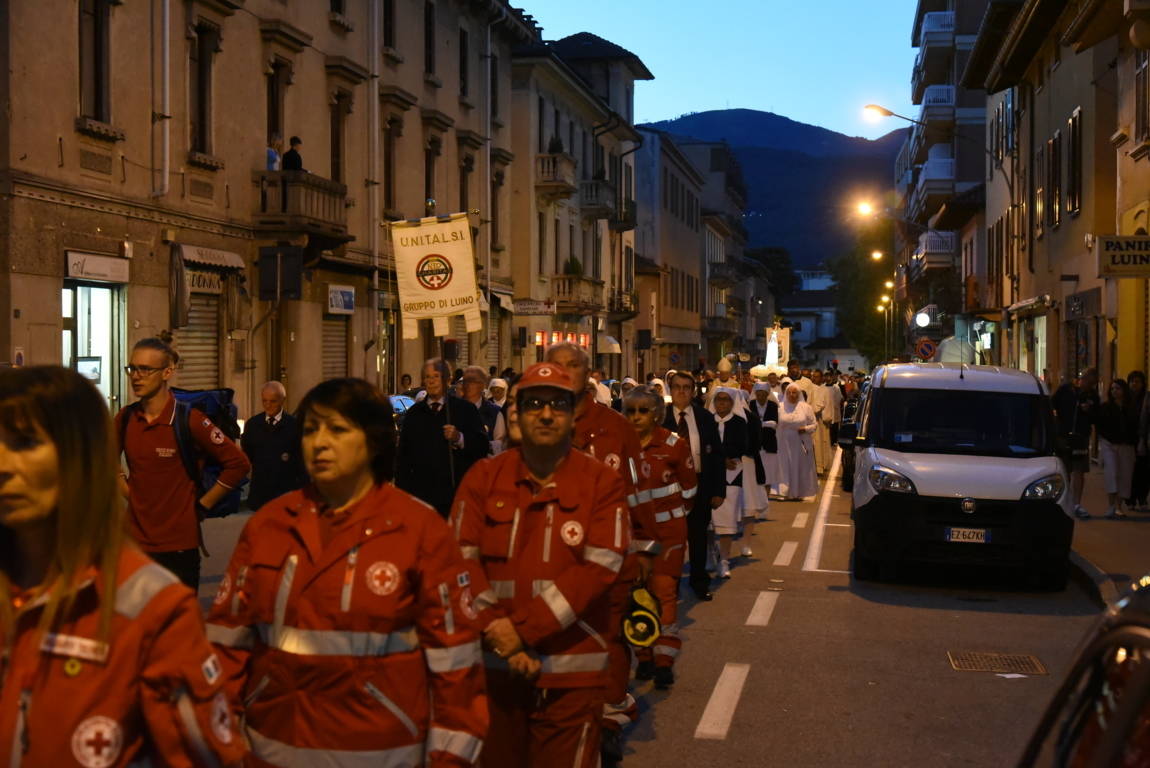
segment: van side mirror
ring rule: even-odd
[[[837,444],[845,450],[853,449],[853,444],[857,437],[857,424],[853,422],[843,422],[839,428]]]

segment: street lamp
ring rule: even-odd
[[[870,216],[875,213],[874,207],[870,202],[862,201],[857,204],[857,210],[860,215],[865,216]]]
[[[871,251],[871,256],[872,260],[877,261],[881,260],[884,255],[882,251],[878,250]]]
[[[881,301],[884,305],[888,303],[891,299],[889,295],[884,294],[881,298]]]
[[[893,281],[889,280],[888,280],[884,282],[884,287],[888,289],[893,289],[895,285]]]

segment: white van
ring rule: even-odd
[[[1012,369],[951,363],[887,364],[876,369],[853,424],[844,424],[838,440],[844,451],[854,451],[852,518],[854,522],[854,574],[857,579],[892,578],[900,561],[969,562],[1023,566],[1033,583],[1058,590],[1065,586],[1073,528],[1066,473],[1054,447],[1055,430],[1046,386],[1032,374]]]

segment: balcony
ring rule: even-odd
[[[609,227],[612,231],[621,232],[629,231],[635,228],[637,220],[637,206],[635,201],[631,199],[623,200],[623,206],[616,216],[610,219]]]
[[[576,166],[574,158],[564,153],[556,154],[540,154],[536,156],[535,181],[536,190],[539,195],[548,200],[553,201],[572,197],[578,190],[578,183],[576,175]]]
[[[914,164],[911,159],[912,143],[912,135],[908,135],[901,148],[895,163],[895,186],[900,208],[913,183],[914,177]]]
[[[956,251],[956,237],[954,232],[935,231],[931,230],[924,233],[920,236],[918,246],[911,258],[908,269],[909,273],[909,278],[912,282],[920,278],[931,270],[941,270],[954,268]]]
[[[551,279],[552,297],[556,305],[556,309],[559,314],[584,314],[600,311],[604,308],[602,281],[578,275],[553,275]]]
[[[608,182],[599,178],[599,180],[581,181],[580,186],[580,207],[584,217],[590,219],[609,219],[615,216],[616,208],[616,189]]]
[[[708,280],[711,285],[721,288],[728,288],[737,284],[739,280],[738,268],[733,261],[723,261],[721,262],[709,262],[707,266],[708,268]]]
[[[608,322],[620,322],[631,319],[638,315],[639,304],[637,293],[632,291],[615,291],[610,297],[608,303]]]
[[[702,317],[702,329],[703,335],[712,338],[733,338],[736,333],[736,323],[734,318],[728,317],[725,315],[710,315]],[[720,305],[716,305],[716,311],[718,311]]]
[[[937,11],[924,14],[919,37],[917,43],[920,50],[915,62],[912,78],[912,101],[916,104],[920,103],[928,86],[948,82],[950,78],[951,66],[955,42],[954,27],[955,29],[954,11]]]
[[[267,239],[289,239],[304,233],[310,236],[313,246],[332,247],[355,239],[347,231],[347,189],[345,185],[305,171],[258,171],[253,173],[253,183],[257,189],[254,227]]]
[[[955,187],[955,161],[949,158],[936,158],[927,160],[921,167],[908,209],[909,218],[916,221],[923,220],[933,214],[944,201],[954,195]]]

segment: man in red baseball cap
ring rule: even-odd
[[[483,756],[484,765],[542,768],[559,765],[587,768],[598,765],[600,754],[600,720],[609,659],[604,638],[611,630],[608,593],[617,578],[630,544],[630,525],[623,481],[615,470],[572,446],[576,391],[567,369],[554,363],[538,363],[527,369],[517,384],[516,402],[522,441],[519,446],[477,463],[465,476],[452,505],[451,522],[468,563],[474,600],[460,609],[483,628],[491,721]]]

